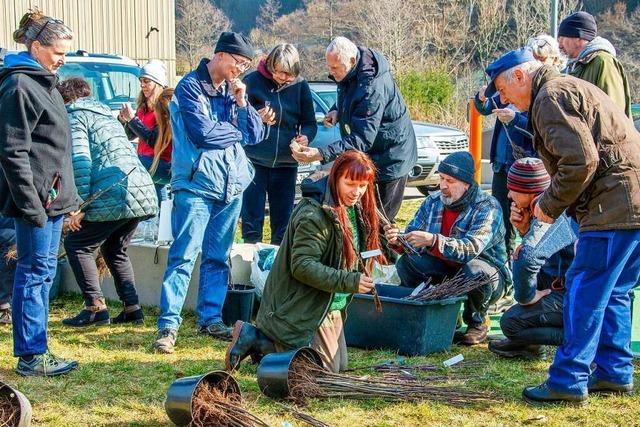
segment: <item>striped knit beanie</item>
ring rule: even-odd
[[[536,158],[527,157],[516,160],[510,168],[507,178],[507,188],[512,191],[527,194],[537,194],[542,192],[548,188],[550,184],[550,177],[545,168],[542,161]]]

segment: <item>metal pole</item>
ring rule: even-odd
[[[557,38],[558,24],[558,0],[551,0],[550,11],[551,15],[550,26],[550,35],[551,35],[555,38]]]

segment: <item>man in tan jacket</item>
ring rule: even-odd
[[[565,342],[558,349],[546,382],[539,386],[525,388],[522,395],[526,401],[537,403],[564,402],[583,404],[591,392],[630,393],[633,389],[633,368],[630,347],[631,325],[629,292],[640,279],[640,152],[636,149],[640,143],[640,136],[626,116],[602,90],[590,83],[574,77],[560,74],[552,68],[533,61],[523,62],[518,51],[512,51],[495,61],[486,70],[491,79],[488,91],[500,92],[501,102],[514,104],[520,111],[528,111],[534,134],[534,145],[551,177],[551,184],[540,197],[533,214],[541,221],[551,223],[565,211],[579,223],[580,229],[574,262],[566,275],[566,294],[563,317]],[[590,367],[594,361],[597,367],[592,373]]]

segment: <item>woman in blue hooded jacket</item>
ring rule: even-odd
[[[132,265],[127,254],[127,248],[139,222],[154,216],[158,210],[158,202],[153,181],[139,159],[132,144],[128,140],[123,129],[108,107],[90,98],[90,88],[87,82],[78,78],[73,78],[59,84],[58,88],[65,102],[70,121],[73,144],[73,164],[75,181],[79,196],[86,201],[99,192],[105,190],[68,223],[70,232],[65,239],[64,244],[71,268],[84,296],[85,306],[78,315],[63,320],[63,324],[76,327],[114,323],[143,323],[143,315],[138,299]],[[99,249],[114,280],[115,287],[124,307],[119,315],[111,320],[101,289],[94,254]]]
[[[259,63],[257,70],[247,75],[244,80],[250,104],[257,108],[266,126],[265,138],[258,144],[245,147],[245,152],[254,165],[255,173],[254,179],[244,193],[241,215],[242,221],[242,237],[248,244],[262,241],[266,197],[268,196],[270,211],[271,243],[280,245],[290,217],[293,210],[298,163],[291,155],[290,143],[295,142],[301,145],[307,145],[316,137],[317,125],[311,92],[307,81],[300,76],[300,61],[297,49],[292,44],[282,44],[275,47],[267,57]]]

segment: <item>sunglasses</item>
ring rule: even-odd
[[[59,24],[64,24],[64,21],[59,19],[53,18],[49,18],[51,19],[48,19],[39,31],[34,38],[34,40],[39,40],[40,35],[42,34],[45,29],[50,23]]]

